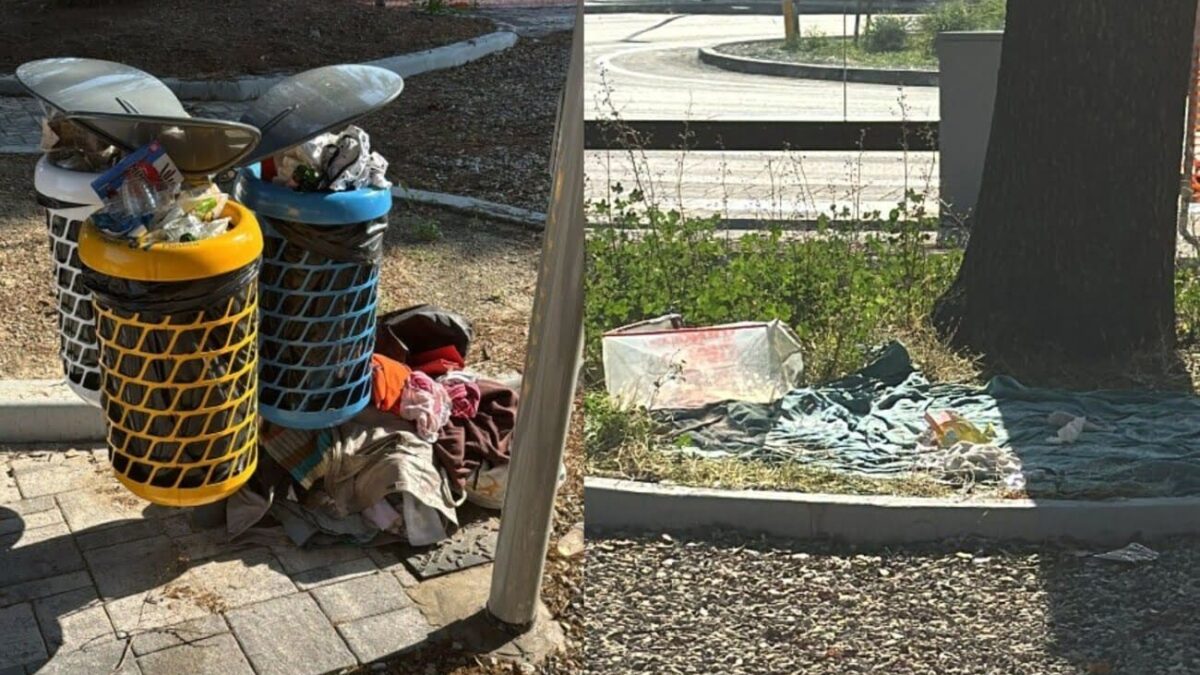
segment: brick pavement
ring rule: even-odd
[[[8,450],[0,450],[0,675],[39,673],[244,673],[297,675],[335,671],[393,656],[422,644],[430,633],[477,611],[486,600],[489,564],[420,582],[389,551],[346,547],[304,550],[292,546],[234,545],[225,540],[221,519],[203,511],[152,506],[127,492],[112,478],[103,450]],[[562,632],[553,621],[544,621],[542,629],[491,652],[500,657],[530,660],[561,644]]]

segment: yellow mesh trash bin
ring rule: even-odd
[[[194,506],[214,502],[233,494],[252,475],[257,463],[257,345],[258,337],[257,276],[264,242],[256,218],[248,209],[230,200],[223,215],[231,218],[230,230],[213,238],[190,242],[155,244],[144,250],[105,237],[88,221],[81,231],[79,246],[86,284],[93,294],[101,375],[101,404],[105,413],[110,460],[117,477],[133,493],[152,502],[172,506]]]

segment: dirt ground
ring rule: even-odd
[[[559,95],[565,81],[572,34],[567,30],[539,38],[523,38],[509,49],[455,69],[433,72],[407,79],[404,92],[394,104],[359,121],[360,126],[370,132],[373,147],[389,160],[389,177],[395,182],[416,188],[467,195],[545,212],[549,190],[549,156]]]
[[[392,214],[381,278],[381,307],[383,311],[428,302],[459,312],[473,320],[478,335],[468,359],[477,370],[497,374],[522,370],[540,247],[540,233],[500,223],[483,221],[443,211],[398,204]],[[0,293],[4,298],[5,321],[0,324],[0,378],[53,378],[59,376],[51,260],[43,217],[35,203],[32,179],[35,157],[0,157]]]
[[[458,13],[428,14],[392,2],[385,8],[376,7],[373,0],[217,0],[202,3],[189,0],[10,0],[3,4],[4,19],[0,24],[0,73],[11,72],[24,61],[59,56],[93,57],[125,63],[159,76],[202,78],[295,71],[335,63],[353,63],[422,50],[474,37],[494,30],[491,21]]]

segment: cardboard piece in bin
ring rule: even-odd
[[[241,122],[261,131],[262,139],[245,164],[253,164],[302,144],[323,133],[340,131],[356,120],[383,107],[398,97],[403,89],[403,79],[391,71],[375,66],[352,64],[342,64],[312,69],[287,78],[273,86],[253,103],[241,118]]]
[[[679,315],[666,316],[607,332],[602,339],[603,365],[607,391],[619,404],[654,409],[690,409],[725,400],[733,400],[770,404],[796,386],[804,369],[799,339],[787,325],[777,320],[766,322],[746,322],[706,327],[682,328]]]
[[[211,177],[241,164],[257,145],[261,136],[258,129],[242,123],[204,118],[157,116],[122,113],[92,112],[71,113],[68,118],[129,151],[134,150],[156,140],[162,145],[180,172],[190,178]]]
[[[25,63],[18,67],[15,74],[18,82],[36,98],[51,107],[68,114],[83,111],[188,117],[188,114],[174,93],[159,79],[141,70],[122,64],[104,60],[81,58],[50,58]]]

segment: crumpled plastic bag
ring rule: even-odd
[[[940,446],[927,437],[922,439],[927,443],[918,445],[923,454],[920,464],[921,468],[935,472],[945,480],[956,483],[967,482],[982,484],[996,484],[1015,490],[1025,489],[1026,480],[1019,457],[1009,448],[984,443],[958,442],[948,447]]]
[[[272,182],[302,191],[342,191],[366,187],[391,188],[391,183],[385,178],[388,163],[380,154],[371,151],[369,135],[359,127],[351,125],[339,134],[327,133],[315,137],[274,157],[276,173]]]
[[[1071,444],[1077,441],[1084,430],[1092,431],[1105,430],[1106,428],[1092,422],[1088,421],[1086,417],[1079,416],[1063,411],[1057,411],[1048,415],[1048,423],[1058,428],[1056,434],[1048,438],[1047,442],[1055,444]]]

